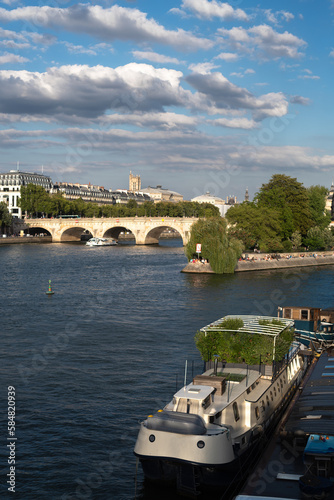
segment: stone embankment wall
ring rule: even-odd
[[[313,266],[334,265],[334,251],[329,251],[327,252],[301,253],[286,253],[276,254],[275,259],[268,254],[243,254],[243,260],[239,260],[235,270],[235,272],[269,270]],[[214,273],[214,272],[209,264],[195,263],[188,263],[186,267],[181,271],[188,273]]]
[[[49,243],[53,240],[51,236],[47,236],[41,237],[40,236],[34,237],[14,237],[10,236],[5,238],[0,237],[0,245],[5,244],[25,244],[30,243],[28,244],[37,243]]]
[[[333,250],[328,252],[300,253],[292,253],[288,254],[286,253],[277,254],[277,258],[273,258],[269,255],[263,254],[248,254],[248,260],[245,253],[243,256],[247,260],[240,260],[237,265],[235,270],[236,272],[261,270],[272,269],[281,269],[299,267],[317,266],[326,265],[334,265],[334,254]]]

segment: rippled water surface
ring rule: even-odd
[[[77,499],[146,500],[152,496],[144,487],[141,470],[136,471],[136,461],[133,452],[139,421],[168,402],[176,388],[183,384],[185,360],[189,360],[188,380],[195,372],[200,372],[202,364],[193,341],[196,330],[212,321],[229,313],[276,314],[278,305],[333,307],[334,266],[306,270],[239,273],[231,276],[191,275],[180,273],[186,262],[182,246],[176,241],[156,247],[127,246],[92,248],[79,244],[0,245],[1,320],[0,374],[1,378],[1,498],[14,498],[8,491],[4,478],[8,471],[6,410],[7,386],[15,386],[17,400],[16,499]],[[50,278],[55,295],[49,297],[45,294]]]

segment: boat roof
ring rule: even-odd
[[[201,331],[207,332],[216,331],[233,332],[277,336],[288,327],[294,327],[294,321],[289,319],[269,316],[243,315],[228,315],[217,320],[202,328]],[[241,319],[243,322],[243,326],[236,329],[222,329],[221,324],[227,319]],[[266,322],[265,324],[261,324],[262,322]]]
[[[184,398],[196,400],[203,400],[215,390],[212,386],[208,386],[194,385],[190,384],[192,385],[185,386],[177,392],[174,396],[178,398]]]
[[[333,416],[334,412],[334,356],[325,352],[319,358],[309,379],[291,413],[289,420],[285,426],[285,430],[293,432],[300,430],[310,435],[314,434],[334,436],[334,420]]]

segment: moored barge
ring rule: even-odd
[[[194,377],[193,381],[175,393],[171,402],[161,410],[145,419],[141,424],[134,452],[141,462],[145,477],[151,480],[176,483],[179,493],[196,493],[207,487],[220,487],[241,478],[245,471],[244,463],[273,423],[277,420],[305,373],[307,362],[303,355],[303,345],[295,341],[286,343],[293,338],[293,320],[254,316],[244,316],[226,316],[202,328],[197,337],[198,345],[207,343],[211,351],[203,374]],[[245,362],[225,362],[226,348],[235,354],[230,358]],[[260,352],[259,363],[251,365],[246,362]],[[282,345],[288,346],[282,357]],[[225,350],[218,352],[223,343]],[[279,352],[281,356],[277,362]]]

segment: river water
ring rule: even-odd
[[[137,471],[133,449],[141,419],[163,407],[183,383],[185,360],[189,363],[188,378],[201,371],[202,363],[193,341],[196,330],[214,320],[227,314],[276,314],[278,305],[333,307],[334,266],[298,270],[253,272],[222,276],[208,275],[192,275],[180,273],[187,261],[179,241],[168,241],[156,247],[128,246],[89,248],[82,244],[4,245],[0,247],[1,321],[0,375],[1,379],[1,442],[0,453],[2,478],[0,497],[29,500],[60,499],[146,500],[156,498],[144,485],[140,466]],[[16,496],[7,490],[6,476],[9,472],[7,418],[7,386],[14,386],[16,394],[15,474]],[[50,278],[55,293],[51,297],[46,295]],[[164,495],[160,492],[159,498],[178,498]]]

